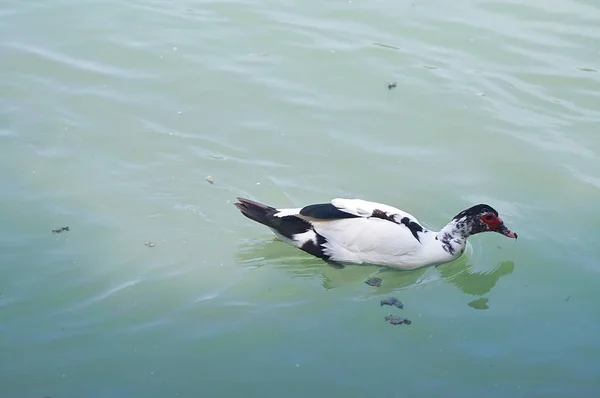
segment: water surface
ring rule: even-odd
[[[195,397],[199,396],[292,397],[429,397],[433,396],[592,397],[600,393],[600,310],[596,297],[600,276],[598,240],[600,181],[598,125],[600,6],[591,1],[548,1],[541,4],[491,0],[447,1],[150,1],[8,1],[0,12],[2,94],[0,112],[0,392],[3,397]],[[459,211],[479,201],[492,205],[520,238],[516,242],[491,233],[472,237],[467,255],[441,267],[408,272],[382,271],[383,286],[374,289],[363,282],[380,268],[353,266],[338,270],[274,239],[268,230],[242,217],[232,204],[236,196],[246,196],[279,207],[294,207],[338,197],[355,197],[388,203],[409,211],[430,228],[440,228]],[[411,319],[411,326],[389,326],[383,319],[391,310]],[[380,300],[393,293],[406,304],[403,311],[378,306]],[[55,235],[50,230],[65,225],[71,230]]]

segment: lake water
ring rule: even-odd
[[[0,10],[1,101],[0,114],[0,390],[1,398],[330,397],[596,397],[600,395],[600,279],[599,248],[600,202],[600,3],[591,0],[507,1],[494,0],[310,1],[6,0]],[[388,203],[412,213],[430,228],[440,228],[461,210],[481,201],[492,205],[519,236],[518,242],[493,233],[471,237],[469,251],[454,263],[410,272],[383,271],[381,288],[363,282],[380,267],[351,266],[338,270],[274,239],[269,230],[244,218],[232,204],[238,195],[281,207],[296,207],[342,196]],[[380,307],[380,300],[392,294],[404,301],[404,310]],[[406,316],[413,324],[393,326],[383,320],[388,313]],[[51,233],[64,225],[69,231]]]

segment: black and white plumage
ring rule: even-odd
[[[518,235],[506,227],[496,211],[490,205],[478,204],[460,212],[440,231],[426,230],[413,215],[388,205],[357,199],[347,199],[337,198],[328,203],[313,204],[300,208],[279,209],[244,198],[239,198],[235,205],[243,215],[270,228],[281,240],[323,260],[341,263],[372,264],[407,270],[448,262],[457,258],[463,253],[469,236],[482,232],[491,231],[516,239]]]

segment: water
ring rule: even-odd
[[[593,397],[600,393],[600,311],[596,296],[600,278],[597,204],[600,198],[599,123],[600,7],[593,1],[548,1],[529,4],[513,1],[262,1],[8,1],[0,12],[2,95],[0,114],[0,397],[196,397],[200,396],[291,397],[428,397],[432,396]],[[490,233],[470,238],[470,252],[452,264],[411,272],[385,271],[379,289],[363,283],[378,267],[347,267],[340,271],[272,239],[269,231],[242,217],[232,204],[236,196],[247,196],[276,206],[293,207],[343,196],[386,202],[409,211],[431,228],[441,228],[454,214],[476,202],[489,202],[520,237],[517,242]],[[393,293],[406,304],[402,314],[414,321],[409,327],[388,325],[382,318],[392,311],[378,302]],[[55,234],[50,231],[65,224],[71,231]]]

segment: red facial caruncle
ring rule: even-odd
[[[497,232],[510,238],[517,239],[517,234],[506,227],[503,222],[501,218],[492,213],[486,213],[480,216],[481,221],[487,225],[489,230]]]
[[[490,230],[494,231],[498,229],[503,223],[501,219],[493,214],[489,213],[488,213],[481,216],[480,219],[487,225]]]

